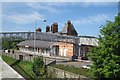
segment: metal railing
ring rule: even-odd
[[[41,32],[36,32],[36,36],[35,34],[36,38],[36,40],[48,41],[57,42],[63,42],[67,43],[78,44],[79,42],[79,37],[74,36],[62,35],[54,33],[55,34],[51,33]],[[34,32],[3,32],[1,33],[0,34],[0,38],[4,40],[5,38],[9,38],[9,40],[34,40]]]

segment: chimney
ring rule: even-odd
[[[46,27],[46,32],[50,32],[50,28],[48,24]]]
[[[51,32],[55,33],[58,32],[58,24],[54,22],[51,27]]]
[[[68,32],[67,34],[70,35],[74,32],[70,32],[74,30],[72,30],[72,25],[70,20],[69,19],[67,23],[68,25],[68,30],[67,28]]]
[[[37,28],[36,31],[37,32],[42,32],[42,29],[41,28]]]

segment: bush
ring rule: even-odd
[[[37,75],[35,76],[39,76],[42,77],[45,73],[45,65],[43,61],[43,57],[41,56],[36,56],[38,57],[34,58],[34,61],[32,67],[33,72]]]

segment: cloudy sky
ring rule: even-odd
[[[59,26],[59,31],[61,31],[67,21],[70,20],[73,24],[79,35],[97,36],[98,36],[100,27],[101,25],[105,25],[107,19],[108,20],[114,21],[114,16],[117,15],[118,11],[118,3],[116,2],[2,2],[2,31],[5,32],[13,32],[31,31],[35,31],[35,27],[41,27],[43,32],[45,31],[45,29],[46,25],[50,25],[54,22],[57,22]],[[48,20],[45,22],[43,22],[44,19]],[[35,26],[35,22],[36,20],[36,24]]]

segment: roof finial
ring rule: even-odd
[[[71,21],[69,19],[67,23],[70,24],[71,24]]]

